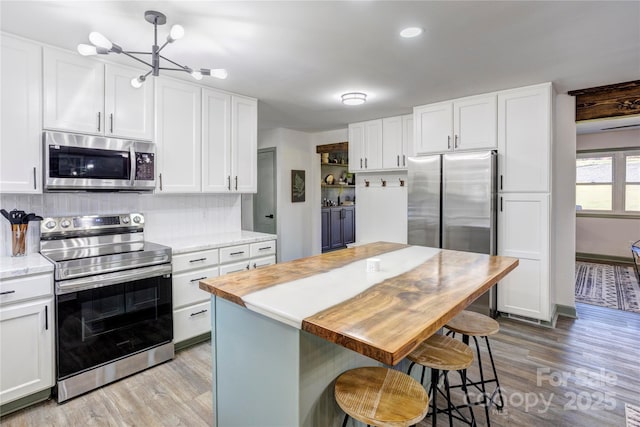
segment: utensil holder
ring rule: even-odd
[[[26,237],[28,226],[28,224],[12,224],[11,227],[12,252],[12,256],[24,256],[26,253]]]

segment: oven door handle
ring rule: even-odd
[[[91,276],[63,281],[57,281],[55,284],[57,295],[65,294],[75,292],[123,283],[131,281],[149,278],[166,275],[170,275],[172,271],[171,264],[158,265],[133,269],[129,270]]]

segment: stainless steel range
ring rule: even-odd
[[[55,268],[57,400],[61,402],[174,357],[172,314],[171,248],[144,241],[144,216],[139,213],[128,214],[46,218],[41,223],[41,254],[54,263]]]

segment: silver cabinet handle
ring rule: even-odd
[[[246,270],[250,270],[250,264],[247,264],[246,266]]]
[[[204,276],[206,277],[201,277],[193,279],[190,280],[190,283],[197,282],[202,281],[200,280],[204,280],[208,277]]]
[[[113,133],[113,113],[111,113],[110,116],[110,133]]]
[[[230,253],[231,256],[235,255],[239,255],[244,254],[244,251],[240,251],[238,252],[234,252]]]
[[[191,317],[201,314],[206,313],[208,310],[205,309],[197,312],[195,312],[190,314],[190,318]]]
[[[191,260],[189,260],[189,263],[197,262],[206,261],[207,258],[205,256],[204,258],[200,258]]]
[[[253,266],[254,269],[258,268],[257,267],[257,263],[254,263]]]
[[[365,169],[369,168],[368,167],[368,158],[365,158]]]
[[[11,294],[16,292],[15,290],[12,290],[8,291],[0,292],[0,295],[4,295]]]
[[[101,112],[98,112],[97,115],[98,124],[97,127],[97,131],[100,132],[101,130]]]
[[[34,180],[33,187],[35,191],[37,188],[37,176],[36,167],[33,167],[33,176]]]
[[[266,246],[268,247],[264,247],[258,248],[259,251],[264,250],[271,249],[271,246]]]
[[[361,157],[360,159],[360,169],[364,168],[363,167],[363,161]]]
[[[237,192],[238,188],[238,176],[235,176],[235,189]]]
[[[406,155],[403,154],[403,166],[406,166]]]
[[[500,188],[502,191],[503,187],[503,175],[500,175]]]
[[[500,212],[504,211],[503,210],[503,197],[500,197]]]
[[[454,145],[454,149],[455,147],[457,150],[458,146],[458,135],[455,135]]]
[[[162,177],[162,173],[160,173],[159,176],[160,191],[163,191],[163,184]]]
[[[450,136],[447,137],[448,143],[447,141],[448,147],[448,149],[451,149],[451,143],[450,139],[451,140]]]
[[[227,185],[229,192],[231,189],[231,176],[229,176],[227,177],[228,185]]]
[[[400,164],[400,157],[401,156],[397,155],[397,165],[399,168]]]
[[[48,305],[45,305],[45,330],[48,330]]]

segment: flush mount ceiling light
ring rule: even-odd
[[[411,38],[419,36],[423,31],[423,29],[418,27],[409,27],[404,29],[400,32],[400,36],[404,38]]]
[[[227,71],[224,69],[205,69],[195,70],[189,67],[182,65],[159,54],[164,47],[184,36],[184,30],[182,26],[178,25],[172,25],[170,32],[162,46],[158,46],[158,41],[157,26],[166,24],[166,16],[160,12],[154,11],[145,11],[145,20],[154,25],[154,42],[151,52],[144,52],[126,51],[121,47],[117,45],[98,32],[91,32],[88,38],[93,45],[79,44],[77,48],[78,52],[84,56],[114,53],[123,54],[151,68],[146,74],[135,77],[130,82],[135,89],[140,87],[149,75],[158,76],[161,70],[179,71],[190,73],[194,79],[201,80],[203,76],[212,76],[221,79],[227,79]],[[175,66],[176,67],[160,67],[161,60],[163,60]],[[136,55],[149,55],[149,61],[140,58]]]
[[[346,93],[341,96],[341,97],[343,104],[348,105],[360,105],[366,102],[367,96],[365,93],[357,92],[349,92],[351,93]]]

